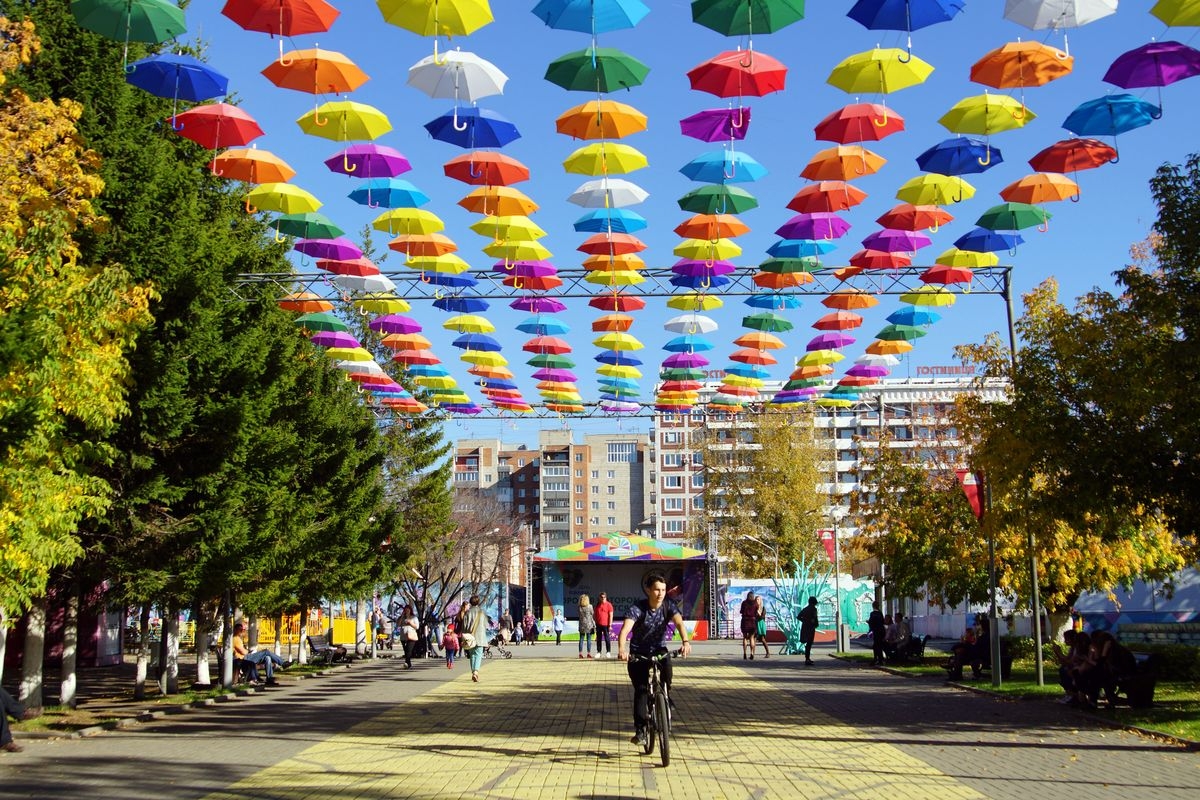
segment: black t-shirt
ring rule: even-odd
[[[625,619],[634,619],[630,647],[631,651],[640,655],[652,655],[670,642],[673,631],[669,636],[667,625],[680,611],[679,607],[671,598],[666,598],[658,608],[650,611],[648,600],[642,600],[632,605],[625,614]]]

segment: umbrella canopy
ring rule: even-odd
[[[411,170],[411,164],[403,154],[393,148],[372,143],[351,145],[324,160],[325,165],[332,171],[358,178],[392,178]]]
[[[926,336],[928,332],[917,326],[889,324],[876,333],[876,339],[882,341],[909,341]]]
[[[558,355],[571,352],[572,348],[568,343],[559,338],[551,336],[537,336],[527,341],[522,347],[522,350],[533,353],[542,354],[551,354]],[[541,365],[542,366],[553,366],[548,364]]]
[[[594,345],[603,349],[617,351],[625,351],[642,349],[644,346],[640,341],[628,333],[620,332],[610,332],[602,335],[593,340]]]
[[[297,122],[302,131],[308,134],[338,141],[365,140],[373,140],[392,130],[392,125],[385,114],[372,106],[347,100],[338,100],[325,103],[301,116]]]
[[[690,313],[669,318],[663,325],[664,329],[670,332],[685,334],[693,334],[697,333],[704,334],[712,333],[718,329],[716,321],[706,316],[694,313]]]
[[[963,9],[964,0],[858,0],[852,8],[847,12],[847,16],[871,30],[914,31],[931,25],[949,21]]]
[[[1037,117],[1035,114],[1024,106],[1022,102],[1008,95],[995,95],[986,93],[965,98],[957,103],[937,121],[950,132],[988,136],[995,133],[1023,127]]]
[[[903,268],[911,265],[911,256],[899,251],[885,251],[866,248],[856,252],[850,257],[849,262],[853,267],[862,270],[882,270]],[[899,230],[909,230],[907,227]]]
[[[1116,161],[1118,156],[1116,149],[1109,145],[1096,139],[1084,138],[1074,138],[1060,141],[1044,149],[1031,158],[1028,162],[1033,169],[1043,172],[1065,173],[1094,168]]]
[[[378,293],[380,294],[367,294],[357,299],[354,303],[362,313],[389,314],[406,312],[411,311],[411,306],[407,301],[392,294]]]
[[[1158,0],[1150,10],[1150,13],[1171,27],[1189,26],[1200,26],[1200,5],[1193,0]]]
[[[685,238],[706,239],[733,238],[749,232],[749,227],[734,215],[722,214],[696,214],[673,229],[678,236]]]
[[[368,327],[372,330],[387,334],[413,334],[418,333],[422,330],[422,326],[414,320],[400,314],[385,314],[375,318],[368,323]]]
[[[952,176],[982,172],[1003,162],[1001,151],[986,141],[959,136],[941,142],[926,150],[915,158],[921,171]]]
[[[314,312],[301,315],[294,320],[294,324],[299,328],[309,331],[344,332],[349,332],[349,326],[339,318],[330,312]]]
[[[640,0],[539,0],[532,12],[548,26],[557,29],[596,34],[635,27],[651,9]]]
[[[945,287],[923,286],[914,290],[901,294],[899,299],[903,302],[916,306],[930,306],[945,307],[953,305],[957,298],[955,294]]]
[[[72,0],[71,11],[80,27],[125,44],[125,59],[127,59],[129,42],[161,43],[186,32],[186,23],[183,10],[174,3],[163,0]]]
[[[611,232],[630,233],[648,228],[648,221],[641,215],[627,209],[607,208],[600,208],[586,213],[577,219],[572,225],[577,232]]]
[[[1147,125],[1161,117],[1161,108],[1133,95],[1124,93],[1107,96],[1084,102],[1075,108],[1061,124],[1064,129],[1081,136],[1094,136],[1101,135],[1116,136]]]
[[[917,177],[907,181],[896,191],[895,198],[914,205],[947,205],[969,199],[975,195],[975,188],[960,177],[934,173]]]
[[[415,209],[428,203],[431,198],[407,180],[396,178],[371,178],[346,195],[360,205],[365,205],[370,208]]]
[[[752,35],[756,33],[773,33],[804,18],[804,0],[695,0],[692,4],[692,17],[694,22],[726,36]]]
[[[496,241],[535,241],[546,236],[547,232],[527,217],[522,215],[491,215],[469,226],[472,231],[492,238]]]
[[[462,314],[453,317],[443,322],[441,327],[463,333],[490,333],[496,330],[495,325],[484,317],[474,314]]]
[[[800,173],[801,177],[816,181],[825,180],[844,180],[876,173],[886,163],[887,159],[859,145],[840,145],[820,151],[812,157]]]
[[[340,14],[339,10],[323,0],[237,0],[228,0],[220,12],[245,30],[266,33],[279,37],[303,35],[328,31],[333,23]]]
[[[799,239],[797,240],[780,240],[772,244],[766,251],[769,255],[780,258],[802,259],[808,257],[814,257],[826,254],[836,249],[836,245],[828,241],[819,241],[807,239]]]
[[[724,184],[750,182],[758,180],[767,174],[767,169],[752,157],[745,153],[726,149],[707,152],[686,163],[679,171],[691,180],[704,183],[719,183]]]
[[[1175,41],[1164,41],[1147,44],[1124,53],[1113,62],[1105,74],[1103,80],[1123,88],[1161,87],[1200,74],[1200,51]]]
[[[197,102],[222,96],[227,93],[228,79],[216,70],[191,56],[171,54],[158,54],[127,65],[125,77],[128,83],[160,97]]]
[[[935,205],[900,204],[881,215],[876,221],[885,228],[915,231],[928,229],[936,232],[941,226],[950,222],[954,219],[952,215]]]
[[[782,63],[765,54],[751,50],[736,50],[723,52],[689,70],[687,74],[692,89],[709,93],[721,97],[761,97],[785,88],[787,69]]]
[[[649,72],[649,67],[633,56],[614,48],[590,47],[584,50],[571,52],[550,62],[544,76],[546,80],[570,91],[586,91],[598,93],[606,93],[642,85]]]
[[[560,133],[579,139],[589,140],[596,139],[619,139],[645,130],[647,125],[647,116],[630,105],[611,100],[593,100],[569,109],[556,119],[556,130]]]
[[[814,128],[815,135],[818,140],[830,141],[845,144],[880,140],[905,129],[905,123],[902,117],[884,105],[875,103],[857,103],[845,106],[824,117]]]
[[[376,0],[384,21],[423,36],[464,36],[494,21],[488,0],[445,0],[441,2],[414,2],[410,0]]]
[[[751,115],[751,109],[740,106],[736,108],[718,109],[705,109],[679,121],[682,135],[708,142],[743,140],[748,131]]]
[[[845,334],[834,332],[826,332],[818,335],[812,338],[806,345],[806,351],[838,349],[854,344],[856,340],[855,337]]]
[[[407,264],[415,269],[424,269],[434,266],[425,262],[418,263],[416,259],[420,257],[436,257],[454,253],[458,248],[455,242],[445,235],[438,233],[429,234],[400,234],[388,243],[388,248],[405,253],[411,257],[412,261]],[[467,267],[465,261],[462,266],[464,272]]]
[[[864,248],[888,252],[903,252],[912,253],[931,244],[930,238],[916,231],[885,229],[869,235],[862,240]]]
[[[1039,204],[1070,199],[1077,200],[1079,196],[1079,188],[1077,183],[1066,176],[1058,173],[1039,173],[1025,176],[1009,184],[1000,191],[1000,195],[1005,201],[1021,203]]]
[[[734,343],[740,347],[747,347],[760,350],[775,349],[781,349],[785,346],[782,340],[770,333],[761,331],[752,331],[754,332],[744,334],[734,339]]]
[[[778,360],[768,352],[764,350],[751,347],[742,347],[735,351],[729,356],[730,360],[746,364],[767,366],[777,364]]]
[[[614,313],[604,315],[594,320],[591,325],[593,332],[624,332],[629,330],[635,322],[635,318],[626,314]]]
[[[354,258],[320,258],[317,262],[317,268],[340,275],[377,275],[381,272],[370,260],[364,257]]]
[[[427,234],[439,232],[444,229],[445,225],[441,218],[432,212],[421,209],[409,207],[402,207],[389,210],[375,218],[372,224],[374,229],[393,234]]]
[[[752,295],[743,301],[746,305],[756,308],[775,309],[775,310],[800,308],[802,304],[801,300],[795,295],[776,292],[767,292]]]
[[[474,107],[464,108],[456,106],[452,111],[446,112],[427,123],[423,126],[433,138],[466,149],[481,147],[502,147],[518,139],[521,135],[514,124],[502,116],[489,110]]]
[[[729,185],[715,185],[702,187],[689,191],[678,199],[677,203],[682,210],[702,214],[742,214],[758,206],[758,201],[753,195],[740,187]]]
[[[521,191],[508,186],[482,186],[472,190],[456,204],[471,212],[486,215],[525,216],[538,210],[540,206]]]
[[[596,176],[608,174],[626,174],[649,166],[645,155],[631,145],[602,141],[586,145],[574,151],[563,162],[564,170],[571,173]]]
[[[888,322],[896,325],[923,326],[934,324],[941,319],[941,315],[927,309],[915,306],[898,310],[885,317]]]
[[[978,227],[955,240],[954,244],[958,249],[963,250],[992,253],[1002,251],[1014,251],[1019,244],[1023,242],[1023,238],[1017,233],[1000,233],[984,228]]]
[[[691,311],[707,311],[722,307],[724,303],[720,298],[704,294],[691,292],[683,294],[676,295],[669,298],[666,303],[668,307],[680,310]]]
[[[902,49],[877,47],[872,50],[852,55],[840,62],[831,72],[827,79],[827,83],[850,94],[886,94],[923,83],[933,71],[933,66]]]
[[[923,283],[944,285],[957,284],[970,284],[973,280],[973,272],[970,268],[936,265],[922,272],[919,278]]]
[[[863,309],[873,307],[880,302],[877,298],[861,290],[848,290],[831,293],[821,300],[822,305],[835,309],[846,310]]]
[[[794,325],[791,321],[776,313],[768,311],[749,315],[742,318],[742,326],[754,330],[770,332],[783,332],[793,329]]]
[[[295,242],[293,248],[297,251],[314,258],[323,259],[346,260],[364,257],[362,251],[353,243],[346,239],[339,237],[332,239],[302,239]]]
[[[354,91],[369,80],[369,76],[349,58],[340,52],[313,48],[288,52],[262,70],[261,74],[278,87],[313,94],[342,94]]]
[[[619,208],[640,203],[646,200],[649,195],[644,189],[624,179],[603,178],[598,180],[589,181],[582,184],[567,198],[568,202],[587,208]]]
[[[502,349],[502,345],[495,339],[482,333],[466,333],[452,340],[452,345],[457,348],[481,352],[498,352]]]
[[[309,341],[315,345],[330,348],[357,348],[361,346],[359,341],[352,335],[344,332],[330,331],[319,331],[310,336]]]
[[[1024,88],[1041,86],[1069,74],[1073,69],[1074,58],[1063,51],[1036,41],[1019,41],[1007,43],[989,52],[972,65],[969,78],[974,82],[1000,89],[1013,88]]]
[[[828,180],[806,185],[798,191],[787,205],[789,209],[802,213],[833,212],[846,210],[860,203],[867,197],[867,193],[844,181],[836,180]]]
[[[849,330],[859,327],[863,324],[863,316],[847,311],[838,310],[824,315],[811,325],[818,330],[829,331]]]
[[[295,170],[284,160],[268,151],[248,148],[230,149],[216,156],[211,163],[213,173],[222,177],[254,184],[277,182],[286,182],[296,175]]]
[[[305,313],[331,311],[333,307],[332,303],[320,297],[314,293],[305,291],[290,293],[279,299],[278,304],[284,310]]]
[[[830,239],[839,238],[847,233],[851,226],[848,222],[833,212],[816,212],[794,216],[776,230],[775,234],[785,239]]]
[[[714,346],[712,342],[701,335],[691,334],[687,334],[673,338],[663,345],[663,349],[669,352],[680,353],[689,353],[704,352],[712,350]]]
[[[945,251],[935,259],[935,264],[952,267],[973,269],[994,266],[999,264],[999,257],[990,252],[963,250],[954,247]]]
[[[474,102],[485,97],[502,94],[509,77],[493,63],[471,52],[459,50],[450,50],[438,55],[424,57],[408,69],[407,84],[435,99],[450,99],[456,102]]]
[[[725,239],[708,240],[696,239],[686,239],[673,248],[672,252],[676,255],[687,259],[712,261],[721,260],[726,260],[736,257],[742,253],[742,248],[731,240]]]
[[[291,214],[316,211],[323,204],[311,194],[298,186],[287,183],[277,182],[262,184],[249,191],[245,196],[246,203],[261,210],[278,212],[284,214]]]
[[[987,209],[976,222],[977,226],[991,230],[1013,231],[1036,226],[1045,226],[1052,215],[1037,206],[1018,202],[1007,202]]]
[[[1081,26],[1114,13],[1117,9],[1118,0],[1005,0],[1004,18],[1033,30],[1052,29],[1056,30]]]
[[[506,186],[528,180],[530,176],[529,168],[516,159],[500,153],[483,151],[467,153],[451,159],[443,165],[443,171],[446,176],[471,185]]]
[[[226,103],[215,103],[190,109],[175,116],[172,121],[174,130],[180,135],[207,149],[212,150],[243,146],[263,135],[263,130],[251,116],[240,108]]]

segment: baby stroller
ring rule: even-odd
[[[386,649],[390,650],[394,648],[395,641],[394,630],[394,624],[392,620],[385,618],[382,624],[376,633],[376,650]]]
[[[492,658],[498,656],[510,660],[513,656],[512,652],[507,648],[506,643],[498,631],[488,642],[484,647],[483,652],[484,658]],[[492,652],[494,647],[495,653]]]

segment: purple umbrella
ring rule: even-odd
[[[332,331],[320,331],[315,333],[310,337],[310,341],[316,345],[325,347],[358,348],[360,344],[356,337],[348,333]]]
[[[521,277],[542,277],[553,276],[557,274],[557,269],[549,261],[513,261],[507,262],[501,261],[495,262],[492,268],[492,272]]]
[[[912,252],[928,246],[932,243],[929,237],[917,232],[889,229],[884,229],[866,237],[862,240],[863,248],[888,252]]]
[[[820,239],[829,240],[839,238],[847,233],[851,225],[837,214],[830,212],[798,213],[776,230],[776,234],[785,239],[791,240],[806,239],[816,240]]]
[[[295,242],[294,249],[299,252],[317,259],[325,259],[341,261],[348,261],[364,257],[362,251],[350,241],[342,237],[331,239],[300,239]]]
[[[1165,86],[1200,73],[1200,51],[1176,41],[1164,41],[1147,44],[1124,53],[1113,62],[1104,76],[1103,80],[1125,89]]]
[[[560,301],[551,297],[532,295],[520,297],[509,304],[511,308],[531,313],[557,313],[565,310],[566,306]]]
[[[675,353],[665,358],[662,363],[663,367],[671,369],[676,368],[682,368],[687,369],[703,367],[709,365],[710,361],[705,357],[697,353],[691,353],[682,352]]]
[[[684,275],[692,277],[707,277],[715,275],[723,275],[735,272],[738,268],[730,262],[722,260],[718,260],[711,262],[701,260],[681,259],[671,267],[672,272],[678,275]]]
[[[751,112],[749,108],[740,107],[736,109],[710,109],[701,111],[680,121],[681,132],[687,136],[707,142],[713,142],[723,140],[743,140],[749,127]]]
[[[391,178],[412,170],[411,164],[405,156],[393,148],[381,145],[367,143],[352,145],[323,161],[331,171],[349,175],[358,178]]]
[[[601,409],[606,412],[611,413],[632,413],[640,410],[640,404],[631,402],[614,402],[606,402],[601,404]]]
[[[533,378],[540,381],[571,382],[578,382],[578,377],[571,370],[558,368],[543,368],[532,373]]]
[[[850,376],[865,377],[887,377],[890,373],[890,368],[884,365],[856,364],[847,370],[846,374]]]
[[[422,326],[411,318],[398,314],[388,314],[380,316],[369,322],[368,327],[372,330],[386,334],[406,334],[417,333],[422,330]]]
[[[810,352],[818,350],[834,350],[851,345],[857,340],[855,338],[846,334],[834,332],[829,332],[813,337],[806,346],[806,351]]]

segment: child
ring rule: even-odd
[[[446,632],[443,637],[442,644],[446,658],[446,665],[449,670],[453,667],[455,659],[460,648],[458,635],[455,631],[455,625],[452,623],[447,626]]]

